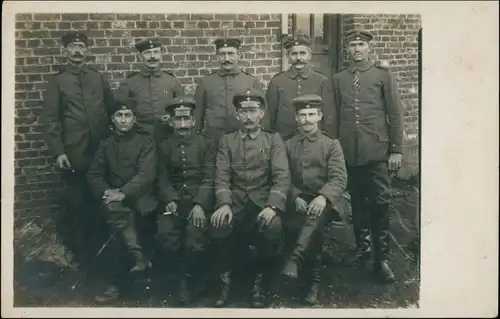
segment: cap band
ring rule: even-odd
[[[261,104],[260,102],[252,100],[246,100],[248,101],[244,101],[240,102],[240,107],[249,107],[260,108]]]

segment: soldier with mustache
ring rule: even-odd
[[[124,100],[130,97],[136,99],[138,103],[137,114],[137,125],[139,130],[149,134],[154,134],[156,141],[161,141],[170,130],[165,117],[166,113],[164,107],[164,102],[173,98],[184,95],[184,90],[178,79],[171,73],[161,69],[162,57],[164,50],[160,38],[156,37],[141,39],[135,44],[135,48],[139,51],[139,58],[142,63],[140,70],[129,75],[125,81],[121,83],[117,91],[117,99]]]
[[[86,179],[86,173],[97,149],[101,140],[105,139],[109,133],[108,111],[115,103],[114,97],[107,80],[101,73],[88,66],[86,59],[89,53],[87,36],[79,31],[69,31],[61,39],[68,62],[57,74],[47,76],[48,83],[44,95],[44,102],[41,120],[44,130],[45,139],[52,154],[56,160],[57,168],[62,169],[62,176],[67,186],[64,198],[64,209],[58,224],[58,230],[61,234],[65,243],[76,255],[77,259],[80,263],[86,261],[95,254],[91,249],[98,249],[99,241],[96,230],[98,216],[95,212],[92,199]],[[96,241],[95,247],[91,242]]]
[[[263,126],[267,128],[280,133],[282,137],[287,136],[297,128],[297,124],[295,120],[295,110],[292,104],[292,99],[298,96],[308,94],[315,94],[320,95],[324,103],[323,114],[323,119],[319,127],[331,136],[336,137],[336,109],[334,105],[334,99],[332,85],[327,76],[315,70],[310,64],[312,56],[310,36],[304,35],[298,35],[296,36],[287,38],[284,43],[288,58],[291,65],[289,69],[274,76],[268,86],[266,94],[266,98],[268,105],[268,110],[263,120]]]
[[[239,49],[241,44],[241,40],[234,38],[220,38],[215,40],[216,54],[218,60],[221,64],[220,69],[200,79],[195,92],[195,98],[197,107],[195,111],[196,119],[196,130],[203,132],[217,140],[223,133],[240,128],[240,124],[236,117],[236,109],[232,102],[235,93],[240,92],[248,88],[260,89],[260,83],[258,79],[240,68],[239,63],[241,56]]]
[[[179,80],[175,78],[173,74],[161,69],[162,55],[164,51],[160,38],[156,37],[152,37],[143,39],[136,43],[135,47],[139,52],[139,57],[142,63],[139,71],[131,74],[120,86],[117,91],[116,96],[118,100],[126,100],[131,97],[137,101],[137,107],[135,111],[138,131],[154,136],[157,145],[172,131],[167,121],[168,117],[164,107],[166,101],[176,97],[184,95],[184,90]],[[151,215],[141,217],[138,221],[138,233],[146,251],[152,255],[156,244],[153,236],[157,229],[156,224],[156,214],[149,214]]]

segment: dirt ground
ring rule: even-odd
[[[391,285],[384,285],[372,280],[370,267],[360,269],[347,267],[340,263],[343,257],[353,253],[354,243],[351,226],[347,223],[343,225],[330,224],[325,231],[325,260],[322,276],[320,299],[321,303],[318,307],[325,308],[397,308],[418,307],[420,282],[419,273],[419,260],[418,227],[419,201],[418,186],[415,181],[405,181],[395,180],[393,184],[394,196],[391,212],[391,229],[394,240],[391,244],[391,264],[397,276],[397,282]],[[100,307],[93,300],[100,287],[99,281],[91,277],[84,278],[81,274],[68,268],[56,268],[53,263],[33,262],[24,262],[16,265],[14,273],[15,277],[14,288],[14,307]],[[169,278],[162,278],[160,274],[154,273],[150,282],[139,285],[124,299],[113,304],[106,304],[105,307],[173,307],[175,298],[175,286]],[[249,286],[243,283],[233,290],[231,301],[228,307],[249,307]],[[273,298],[272,308],[295,308],[306,307],[293,297],[293,293],[287,292]],[[191,306],[194,307],[210,307],[213,300],[212,287]],[[238,276],[246,283],[244,275]]]

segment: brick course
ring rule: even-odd
[[[208,74],[218,67],[214,54],[213,39],[222,35],[242,37],[243,68],[260,79],[264,90],[271,78],[281,70],[281,46],[279,39],[281,24],[281,14],[181,14],[35,13],[16,14],[15,45],[16,55],[15,64],[15,220],[27,215],[41,215],[54,210],[63,184],[54,166],[54,162],[41,135],[39,116],[42,105],[42,92],[47,74],[55,73],[64,62],[59,41],[61,36],[69,29],[85,30],[89,37],[91,47],[89,61],[91,66],[103,72],[108,78],[113,89],[129,74],[138,68],[139,60],[133,45],[137,38],[156,35],[161,37],[167,46],[162,67],[174,73],[184,86],[186,93],[190,94],[194,92],[197,78]],[[397,77],[405,108],[406,128],[409,133],[418,133],[417,54],[417,34],[421,19],[415,15],[343,15],[344,32],[353,27],[363,26],[374,33],[374,59],[388,61]]]

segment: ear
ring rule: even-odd
[[[319,122],[320,121],[323,119],[323,112],[322,111],[318,111]]]

